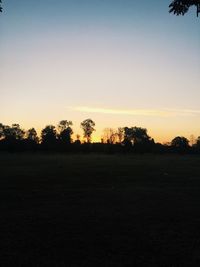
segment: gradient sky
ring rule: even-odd
[[[80,122],[87,118],[92,118],[96,123],[96,132],[94,136],[94,141],[100,139],[103,129],[108,127],[139,126],[147,128],[150,135],[160,142],[170,141],[174,136],[181,135],[188,137],[192,134],[196,137],[200,135],[200,88],[199,84],[200,70],[200,18],[197,18],[194,9],[184,16],[178,17],[168,13],[168,6],[171,1],[149,0],[138,1],[132,0],[45,0],[41,1],[25,0],[3,0],[4,11],[0,16],[0,97],[1,101],[0,122],[6,124],[19,123],[23,128],[27,129],[32,126],[39,130],[48,124],[56,124],[63,119],[72,120],[74,124],[74,132],[81,134]]]

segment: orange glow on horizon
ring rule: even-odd
[[[100,142],[104,132],[104,128],[111,128],[115,130],[119,127],[126,127],[124,126],[131,127],[136,126],[146,128],[149,136],[154,139],[155,142],[164,143],[171,142],[172,139],[177,136],[183,136],[190,140],[192,134],[195,139],[200,135],[200,125],[195,124],[193,120],[196,116],[189,117],[191,126],[195,125],[196,129],[190,127],[186,128],[185,125],[185,116],[182,117],[182,121],[178,118],[174,117],[174,122],[170,124],[173,118],[166,119],[167,121],[164,120],[161,125],[162,118],[158,125],[157,123],[152,124],[149,118],[146,122],[141,123],[139,118],[137,123],[135,115],[132,120],[130,116],[130,120],[126,120],[126,116],[123,115],[122,119],[122,123],[117,124],[114,120],[116,115],[111,115],[111,119],[107,120],[109,116],[104,114],[103,116],[105,120],[102,122],[101,118],[96,118],[94,115],[96,114],[90,114],[86,116],[83,115],[84,118],[91,117],[95,121],[96,125],[95,127],[96,131],[94,131],[91,138],[92,142]],[[51,124],[57,127],[59,120],[55,120],[51,122],[48,122],[30,121],[23,122],[15,119],[16,120],[0,121],[5,125],[10,125],[10,126],[14,123],[18,123],[22,129],[27,130],[33,127],[35,128],[40,138],[41,131],[45,126]],[[81,118],[78,122],[72,118],[73,124],[72,128],[74,133],[72,136],[73,141],[77,140],[76,134],[80,135],[80,141],[84,143],[83,132],[80,126]],[[123,123],[124,119],[126,121]]]

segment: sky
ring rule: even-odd
[[[104,128],[112,128],[137,126],[147,128],[149,135],[159,142],[168,142],[178,135],[187,137],[200,135],[200,92],[199,88],[200,60],[200,18],[197,18],[194,8],[184,16],[175,16],[167,12],[170,1],[150,0],[137,1],[131,0],[47,0],[40,1],[25,0],[3,0],[3,12],[0,16],[0,101],[1,105],[0,114],[0,122],[7,125],[14,123],[19,123],[21,127],[27,129],[33,126],[39,131],[49,124],[57,125],[59,121],[65,119],[73,121],[73,127],[75,134],[82,134],[80,124],[84,119],[91,118],[96,124],[96,131],[93,137],[94,142],[100,140]]]

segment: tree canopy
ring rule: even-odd
[[[92,142],[91,141],[91,136],[93,132],[94,131],[95,131],[94,127],[95,125],[94,121],[90,119],[88,119],[84,120],[81,124],[81,128],[82,128],[84,133],[84,137],[86,138],[88,143]]]
[[[51,125],[48,125],[42,130],[41,135],[42,143],[45,144],[51,144],[56,142],[57,135],[55,126]]]
[[[72,137],[73,131],[71,127],[73,125],[72,121],[63,120],[59,122],[58,127],[59,133],[58,137],[61,142],[64,143],[70,144],[72,140],[71,135]]]
[[[171,142],[171,146],[175,149],[179,151],[181,151],[186,150],[189,146],[189,140],[187,138],[178,136],[174,138]]]
[[[169,10],[170,13],[174,13],[176,15],[185,15],[185,13],[187,13],[191,6],[192,8],[192,6],[196,7],[196,11],[197,17],[200,12],[200,0],[173,0],[169,6],[170,9]]]
[[[39,139],[37,135],[37,130],[36,132],[35,128],[33,128],[29,129],[26,133],[26,136],[27,140],[33,142],[38,143],[39,141]]]

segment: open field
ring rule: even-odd
[[[184,155],[90,155],[0,154],[0,257],[0,266],[4,267],[13,266],[46,266],[69,267],[122,266],[200,266],[200,157]]]

